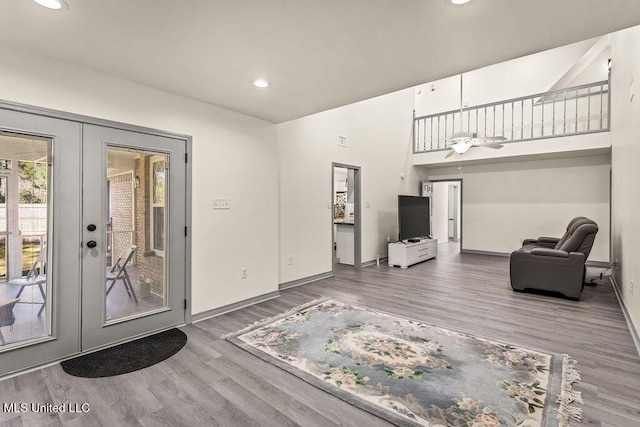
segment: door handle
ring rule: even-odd
[[[97,242],[94,240],[89,240],[86,244],[88,248],[95,248],[97,246]]]

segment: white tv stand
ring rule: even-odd
[[[427,238],[415,243],[407,242],[394,242],[388,244],[388,265],[392,267],[397,266],[403,268],[437,257],[437,239],[434,238],[430,239]]]

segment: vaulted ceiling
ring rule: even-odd
[[[66,0],[70,8],[57,12],[45,9],[30,0],[1,0],[0,5],[0,43],[195,99],[277,123],[402,89],[462,72],[640,24],[640,2],[636,0],[473,0],[465,6],[453,6],[449,0]],[[267,89],[253,88],[252,81],[260,76],[273,84]]]

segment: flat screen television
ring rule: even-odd
[[[429,207],[430,198],[426,197],[399,195],[398,200],[399,240],[404,240],[429,236],[431,234],[430,227],[430,205]]]

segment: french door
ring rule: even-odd
[[[80,326],[81,263],[79,254],[81,206],[80,201],[81,127],[79,123],[20,112],[0,109],[0,160],[3,178],[1,243],[3,276],[0,280],[0,330],[4,343],[0,342],[0,375],[5,374],[65,357],[80,350],[79,334]],[[31,278],[25,279],[34,265],[39,268]]]
[[[73,120],[47,117],[29,112],[0,108],[0,334],[0,376],[86,351],[110,345],[183,323],[185,319],[186,259],[186,140],[81,123]]]
[[[185,258],[186,254],[185,221],[186,174],[185,169],[186,141],[92,125],[83,125],[83,159],[82,278],[83,289],[82,304],[82,350],[88,350],[185,322]]]

